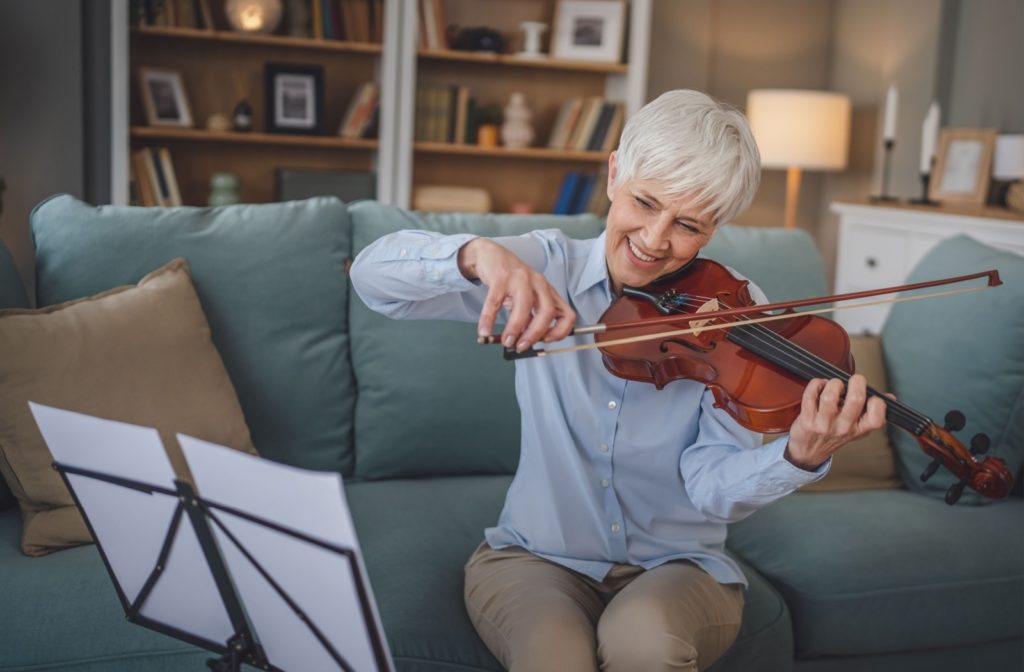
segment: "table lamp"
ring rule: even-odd
[[[759,148],[763,169],[787,169],[785,228],[796,228],[796,216],[802,170],[838,171],[847,166],[851,106],[848,97],[842,94],[823,91],[778,89],[759,89],[748,92],[746,112],[752,131]]]

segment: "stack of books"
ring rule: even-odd
[[[183,205],[169,149],[161,147],[146,147],[132,152],[131,181],[133,188],[133,203],[144,206],[153,206],[170,207]]]
[[[375,137],[378,125],[379,111],[379,86],[374,82],[366,82],[360,86],[350,102],[348,108],[339,128],[339,136],[347,138],[366,138]]]
[[[611,152],[616,146],[623,126],[625,109],[622,103],[608,101],[597,96],[585,98],[577,97],[565,102],[559,111],[548,142],[548,148],[558,150]]]
[[[374,43],[383,43],[383,23],[384,17],[383,0],[310,0],[312,7],[312,37],[316,39],[335,40]]]
[[[476,102],[465,85],[453,86],[423,86],[417,89],[414,137],[416,141],[461,144],[476,144]]]
[[[559,190],[553,210],[553,214],[577,214],[588,213],[602,217],[606,216],[610,205],[607,195],[607,182],[608,176],[607,167],[596,173],[591,173],[571,171],[566,173]]]
[[[444,0],[420,0],[419,43],[420,49],[437,50],[450,49],[447,33],[447,20]]]
[[[213,30],[214,26],[210,5],[210,0],[143,0],[137,4],[138,18],[139,25],[148,26],[170,27]]]

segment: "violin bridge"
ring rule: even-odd
[[[712,298],[699,307],[695,312],[697,314],[709,312],[714,312],[720,310],[719,303],[717,298]],[[695,336],[699,336],[704,327],[713,321],[713,319],[709,319],[707,320],[694,320],[689,323],[689,327],[694,330],[693,333]]]

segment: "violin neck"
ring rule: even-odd
[[[848,383],[850,374],[773,331],[758,324],[732,327],[726,334],[727,339],[760,356],[806,381],[816,378],[830,379],[836,378]],[[887,421],[917,436],[923,435],[934,422],[927,416],[869,386],[867,390],[868,396],[881,398],[887,405],[886,417]]]

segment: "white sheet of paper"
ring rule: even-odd
[[[355,588],[356,571],[368,594],[372,623],[386,651],[387,647],[367,577],[339,475],[287,466],[179,434],[178,439],[203,500],[236,509],[337,547],[350,549],[356,554],[353,560],[317,545],[220,510],[214,513],[236,540],[311,620],[338,654],[357,672],[384,672],[376,662],[368,628]],[[256,634],[272,664],[286,670],[335,672],[340,669],[330,654],[222,529],[213,527],[232,576],[246,606]],[[389,656],[385,653],[387,671],[393,670]]]
[[[178,503],[178,497],[159,493],[146,493],[84,476],[69,474],[69,479],[115,577],[115,583],[128,602],[134,602],[155,565]],[[174,473],[156,429],[108,420],[29,402],[31,410],[54,459],[60,464],[136,481],[162,488],[174,490]],[[141,610],[142,615],[222,646],[234,631],[187,517],[183,516],[164,571]]]

